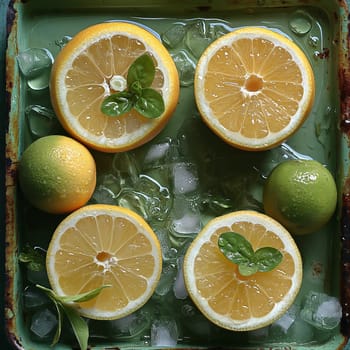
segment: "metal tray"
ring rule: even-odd
[[[300,299],[310,290],[317,290],[337,297],[341,300],[343,317],[339,326],[331,332],[314,329],[302,338],[302,325],[295,331],[298,337],[286,334],[276,338],[270,338],[267,329],[257,332],[229,332],[213,327],[200,317],[189,322],[201,330],[199,334],[182,327],[177,345],[169,348],[272,349],[339,349],[344,347],[350,334],[350,196],[349,173],[350,91],[348,2],[344,0],[195,0],[191,1],[155,0],[93,0],[62,0],[54,2],[43,0],[11,0],[8,5],[7,22],[6,87],[7,110],[6,146],[6,275],[5,313],[8,338],[15,349],[49,349],[49,343],[43,343],[34,339],[26,325],[28,316],[23,303],[23,291],[28,283],[28,274],[19,262],[18,257],[25,244],[45,246],[61,217],[48,216],[34,210],[26,203],[17,187],[16,172],[21,153],[33,139],[28,127],[24,110],[30,104],[50,105],[46,95],[29,91],[20,75],[15,56],[26,48],[34,47],[47,48],[55,55],[59,49],[59,42],[65,36],[72,36],[81,29],[92,24],[109,20],[129,20],[145,25],[162,35],[174,22],[191,23],[196,20],[208,24],[219,23],[222,30],[248,25],[266,26],[284,32],[300,45],[311,61],[316,77],[316,101],[309,117],[300,130],[281,147],[258,155],[225,148],[223,155],[236,163],[239,171],[246,172],[247,164],[271,167],[278,162],[278,157],[306,155],[326,164],[336,178],[339,191],[339,202],[337,213],[326,228],[314,234],[296,239],[303,257],[304,276]],[[186,80],[182,85],[179,105],[170,123],[153,142],[175,137],[182,129],[197,143],[197,127],[184,121],[196,113],[191,81]],[[148,329],[138,338],[103,338],[100,332],[104,325],[89,324],[94,330],[90,341],[91,349],[150,349]],[[313,25],[307,33],[296,31],[290,24],[293,14],[303,12]],[[67,337],[54,349],[70,349],[73,345]],[[247,201],[240,206],[252,207],[256,203]],[[177,49],[169,47],[170,54],[175,55]],[[105,161],[105,156],[100,154],[99,159]]]

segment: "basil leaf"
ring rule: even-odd
[[[109,96],[104,99],[101,106],[101,111],[105,114],[112,117],[119,116],[130,111],[132,109],[135,102],[133,93],[126,91],[121,91],[123,92],[116,93]]]
[[[140,98],[136,102],[134,107],[139,113],[148,118],[156,118],[162,115],[165,109],[164,102],[162,97],[160,93],[153,89],[149,88],[142,89],[142,94]]]
[[[140,83],[143,88],[149,87],[152,83],[154,79],[155,73],[155,66],[151,57],[147,54],[143,54],[134,61],[129,68],[127,76],[127,84],[130,89],[132,84],[136,81]]]
[[[238,269],[240,274],[244,276],[249,276],[257,272],[258,271],[258,267],[256,263],[252,262],[254,263],[243,263],[238,265]]]
[[[255,253],[256,262],[258,270],[259,271],[263,272],[267,272],[272,270],[279,265],[283,258],[283,257],[282,253],[278,250],[274,248],[270,247],[265,247],[258,249]]]
[[[88,345],[89,331],[87,324],[75,308],[65,305],[64,304],[63,309],[69,320],[81,350],[86,350]]]
[[[141,83],[139,81],[135,81],[131,84],[130,88],[130,92],[134,94],[139,97],[142,95],[142,91],[143,89]]]
[[[245,239],[242,235],[232,232],[227,232],[220,235],[219,238],[218,243],[220,251],[232,262],[239,265],[242,264],[248,265],[249,263],[254,262],[254,252],[252,247],[249,241]]]
[[[75,302],[85,302],[90,300],[94,298],[99,295],[101,291],[105,288],[110,287],[110,285],[104,285],[100,287],[87,292],[71,296],[57,296],[57,299],[64,303]]]

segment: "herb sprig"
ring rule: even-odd
[[[76,308],[68,303],[76,303],[88,301],[94,298],[105,288],[109,287],[109,285],[104,285],[98,288],[92,290],[88,292],[71,296],[61,296],[57,295],[54,291],[50,289],[40,285],[35,286],[44,291],[54,304],[57,311],[58,325],[51,345],[54,346],[59,340],[61,333],[63,322],[64,314],[67,316],[80,347],[81,350],[86,350],[88,345],[89,331],[88,326],[84,319],[80,315]]]
[[[150,87],[155,77],[155,66],[151,57],[147,54],[143,54],[134,61],[129,68],[127,75],[127,88],[123,91],[112,94],[104,99],[101,106],[101,111],[106,115],[114,117],[119,116],[128,112],[133,108],[147,118],[156,118],[161,116],[165,110],[164,101],[162,95],[154,89]]]
[[[254,251],[250,242],[246,238],[239,234],[234,232],[224,232],[219,237],[218,244],[220,251],[224,254],[227,259],[238,265],[239,273],[244,276],[249,276],[257,272],[267,272],[272,270],[279,265],[283,257],[282,253],[278,249],[271,247],[262,247],[255,251]]]
[[[44,269],[45,265],[45,257],[44,252],[39,248],[29,246],[31,245],[26,245],[23,249],[21,253],[19,255],[19,261],[26,264],[28,269],[32,271],[41,271]]]

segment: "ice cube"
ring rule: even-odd
[[[194,75],[196,64],[193,59],[189,56],[187,52],[183,50],[181,50],[172,55],[172,57],[174,61],[179,74],[180,84],[182,86],[189,86],[193,84],[194,80]]]
[[[177,253],[177,249],[173,247],[172,246],[169,236],[169,233],[167,229],[158,225],[152,225],[152,227],[158,238],[161,246],[162,255],[165,262],[170,261],[176,260]]]
[[[232,31],[233,29],[228,24],[222,23],[212,24],[213,30],[212,29],[214,37],[216,39]]]
[[[186,32],[185,24],[181,23],[174,23],[171,27],[166,30],[161,36],[163,43],[168,47],[172,49],[177,47],[183,40]]]
[[[183,257],[178,258],[178,269],[173,288],[174,294],[177,299],[186,299],[188,295],[188,293],[185,285],[183,273]]]
[[[314,330],[315,328],[313,327],[308,323],[304,321],[301,317],[297,317],[297,318],[293,323],[289,329],[287,333],[288,338],[298,344],[308,344],[314,340]],[[286,334],[283,333],[283,335],[282,339],[285,340]]]
[[[41,90],[47,88],[49,84],[50,73],[52,65],[54,60],[52,55],[50,51],[45,48],[29,48],[19,53],[16,58],[21,72],[26,79],[27,83],[29,87],[35,90]]]
[[[295,321],[297,319],[299,311],[299,307],[298,306],[293,304],[282,317],[274,322],[272,326],[280,328],[281,331],[286,335],[289,329]]]
[[[159,320],[155,320],[151,327],[151,346],[161,346],[172,347],[176,346],[178,337],[178,329],[175,320],[171,319],[163,319]]]
[[[193,57],[199,58],[208,45],[213,41],[212,33],[210,31],[210,25],[205,21],[200,19],[186,25],[186,32],[185,39],[186,45],[191,52],[195,56]]]
[[[30,285],[25,288],[23,295],[24,307],[27,309],[34,309],[42,307],[48,304],[49,304],[50,301],[46,294],[41,291],[37,288],[31,285]]]
[[[195,164],[191,163],[184,162],[180,162],[173,165],[173,185],[175,194],[189,194],[197,190],[198,190],[199,181],[197,171]]]
[[[117,200],[117,204],[123,207],[130,209],[134,211],[140,215],[146,220],[148,220],[149,216],[146,207],[147,199],[145,195],[131,188],[123,188],[118,195]]]
[[[150,146],[146,154],[144,159],[144,163],[146,167],[153,166],[157,166],[158,164],[165,156],[170,147],[170,141],[164,141],[166,142],[154,144]]]
[[[164,296],[164,295],[168,294],[172,287],[176,276],[176,267],[174,264],[170,263],[168,264],[164,264],[162,269],[162,273],[159,281],[156,288],[155,293],[160,296]]]
[[[121,186],[129,185],[133,185],[138,179],[139,173],[139,169],[138,164],[136,158],[133,153],[127,152],[115,153],[113,160],[112,165],[115,176],[120,179]]]
[[[92,203],[111,204],[116,204],[116,196],[113,191],[112,191],[107,187],[101,184],[96,187],[92,196],[90,200]]]
[[[330,296],[324,293],[322,293],[311,291],[306,295],[305,300],[303,307],[301,311],[301,318],[310,324],[319,329],[331,330],[338,326],[340,322],[342,315],[342,309],[339,300],[335,297]]]
[[[145,210],[147,213],[149,221],[161,221],[165,220],[169,213],[172,205],[172,199],[169,190],[165,187],[161,185],[155,180],[151,177],[147,175],[141,174],[139,178],[134,187],[138,192],[142,193],[145,200]]]
[[[98,179],[98,183],[100,184],[109,190],[113,193],[115,197],[117,196],[121,189],[121,186],[120,181],[117,177],[112,174],[108,173],[104,174],[102,174]]]
[[[201,217],[199,209],[196,202],[181,195],[177,195],[174,199],[172,212],[170,219],[170,234],[176,237],[182,237],[187,236],[192,234],[195,235],[200,231],[202,226],[201,221]]]
[[[53,312],[48,309],[44,309],[36,312],[32,315],[30,330],[37,336],[42,339],[44,339],[48,337],[55,328],[57,325],[58,321],[56,316]]]
[[[28,105],[25,110],[25,115],[28,122],[29,129],[32,135],[37,138],[49,135],[58,132],[61,128],[59,123],[52,109],[44,106],[36,105]]]

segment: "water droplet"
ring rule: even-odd
[[[304,35],[310,31],[312,26],[312,22],[310,16],[304,11],[299,10],[299,11],[294,12],[291,17],[289,22],[289,26],[292,31],[293,32],[298,35]]]
[[[311,35],[308,40],[308,44],[312,47],[315,48],[317,47],[319,42],[319,38],[317,36],[313,36]]]

